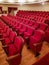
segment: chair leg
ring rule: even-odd
[[[39,52],[36,52],[35,57],[37,57],[41,54]]]

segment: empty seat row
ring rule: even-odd
[[[35,29],[37,29],[37,30],[43,30],[43,31],[46,31],[46,29],[48,28],[48,25],[44,23],[38,23],[38,22],[28,21],[28,20],[24,21],[24,24],[28,25],[28,26],[31,26],[33,28],[34,27]],[[20,24],[17,26],[17,23],[20,23],[18,22],[16,23],[16,21],[13,22],[13,20],[11,20],[11,18],[10,18],[10,21],[9,18],[3,16],[3,18],[5,18],[4,20],[6,20],[7,23],[11,26],[12,26],[12,28],[14,28],[15,29],[16,28],[16,30],[19,30],[19,28],[21,28],[22,23],[21,25]],[[6,18],[9,20],[7,21]],[[11,22],[10,22],[11,21]],[[16,27],[17,26],[17,27]]]
[[[49,12],[45,12],[35,11],[25,11],[19,10],[16,15],[18,16],[22,15],[27,16],[25,15],[32,16],[32,15],[39,16],[44,16],[45,18],[45,14],[47,17],[49,14]]]
[[[3,21],[0,20],[0,34],[2,37],[0,37],[0,39],[2,43],[2,46],[5,51],[7,55],[7,58],[6,59],[9,61],[10,65],[15,64],[16,65],[16,64],[19,65],[21,59],[21,52],[22,52],[23,44],[24,44],[24,41],[23,41],[22,37],[19,36],[17,36],[17,34],[14,32],[5,23],[3,23]],[[7,59],[8,58],[8,59]],[[15,62],[15,63],[14,63]]]
[[[30,46],[32,46],[30,44],[33,41],[30,41],[30,39],[32,35],[34,37],[35,36],[36,40],[34,40],[34,38],[33,39],[34,41],[36,41],[36,43],[34,42],[32,43],[33,46],[36,48],[36,46],[35,47],[33,43],[35,43],[36,45],[37,41],[38,41],[39,45],[42,45],[40,43],[43,40],[42,38],[44,37],[45,34],[44,31],[42,31],[39,29],[39,30],[35,30],[35,28],[34,27],[30,27],[18,22],[16,22],[14,26],[13,25],[11,26],[14,29],[14,31],[16,31],[18,33],[18,35],[20,35],[23,36],[24,39],[25,39],[25,41],[27,41],[28,46],[32,49]],[[33,48],[33,51],[35,51],[37,53],[37,51],[35,51],[35,49]],[[29,39],[29,44],[27,40]],[[40,50],[41,50],[42,46],[40,47]],[[37,48],[40,46],[37,46]],[[38,36],[38,34],[40,35]],[[39,32],[41,32],[39,33]],[[37,38],[39,38],[37,39]],[[7,21],[6,21],[7,22]],[[10,22],[10,21],[9,22]],[[12,24],[13,24],[13,23]],[[10,25],[10,24],[9,24]],[[37,24],[38,25],[38,24]],[[37,33],[37,34],[36,34]],[[36,38],[37,37],[37,38]],[[38,52],[39,52],[39,51]]]
[[[32,20],[33,19],[39,22],[45,22],[46,18],[47,20],[49,16],[49,12],[45,12],[41,11],[43,12],[37,11],[23,11],[21,10],[17,12],[16,17],[19,17]],[[10,15],[10,17],[11,17],[11,16]]]
[[[8,19],[10,17],[10,19],[14,19],[14,20],[17,20],[19,22],[27,25],[32,26],[35,24],[36,21],[39,24],[39,23],[42,23],[42,22],[48,25],[49,25],[48,20],[47,19],[45,20],[45,18],[44,17],[42,21],[41,20],[40,21],[38,20],[37,21],[33,19],[33,20],[25,19],[20,17],[16,17],[14,18],[14,16],[10,16],[9,14]],[[39,17],[38,17],[39,18]],[[40,22],[41,21],[41,22]]]
[[[23,27],[24,25],[22,23],[19,23],[19,22],[11,20],[11,19],[9,20],[9,18],[7,18],[7,20],[6,20],[6,17],[3,16],[3,18],[5,20],[5,22],[9,24],[9,26],[11,26],[13,28],[13,30],[15,30],[15,31],[19,31],[19,28],[21,30],[21,28],[24,29],[25,27]],[[30,27],[37,29],[37,30],[43,30],[43,31],[46,31],[46,29],[47,29],[48,25],[44,23],[32,22],[31,20],[29,25],[34,25]],[[22,34],[23,31],[27,32],[25,30],[19,32],[19,34]],[[26,34],[24,33],[24,36],[26,36]],[[25,25],[27,28],[28,26]],[[28,32],[28,29],[27,29]],[[5,18],[5,19],[4,18]],[[8,20],[8,21],[7,20]],[[39,27],[38,27],[39,26]],[[20,32],[21,32],[21,33]],[[26,38],[27,38],[27,37]]]
[[[33,27],[33,28],[38,29],[45,31],[47,29],[48,25],[44,23],[42,23],[31,21],[26,21],[28,20],[24,21],[24,23],[23,24]],[[13,26],[18,24],[16,22],[18,21],[13,21],[13,20],[8,18],[4,16],[1,17],[1,18],[5,20],[6,21],[8,21],[6,23],[13,27]],[[20,23],[19,21],[18,23]],[[6,18],[7,18],[8,19],[6,19]],[[9,22],[10,21],[12,22]],[[22,23],[22,22],[21,21],[21,23]],[[5,19],[4,19],[4,18],[5,18]]]

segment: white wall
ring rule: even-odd
[[[20,10],[29,10],[40,11],[49,11],[49,4],[41,5],[43,4],[35,4],[31,5],[22,5],[17,8]]]
[[[27,5],[15,5],[17,4],[13,5],[5,5],[1,4],[0,6],[4,8],[1,9],[8,11],[8,7],[18,7],[18,10],[28,10],[41,11],[49,11],[49,3],[44,5],[40,4],[35,4],[29,5],[31,4]]]

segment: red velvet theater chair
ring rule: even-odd
[[[48,27],[45,33],[45,42],[46,40],[49,44],[49,27]]]
[[[24,38],[27,39],[28,38],[34,33],[35,29],[30,27],[27,28],[29,29],[25,32],[24,33]]]
[[[18,36],[16,38],[15,36],[14,42],[5,47],[4,48],[8,56],[9,56],[19,53],[21,54],[24,43],[24,41],[22,37]]]
[[[7,55],[7,61],[8,61],[10,65],[19,65],[21,60],[22,55],[21,54],[23,46],[24,40],[20,37],[15,37],[14,43],[9,45],[6,47],[5,47]]]
[[[34,52],[36,55],[37,56],[39,52],[40,52],[42,47],[42,43],[44,36],[45,35],[43,31],[39,30],[36,30],[33,36],[30,37],[29,46]]]
[[[23,33],[27,30],[27,26],[23,25],[21,29],[19,31],[19,35],[23,35]]]
[[[19,25],[19,22],[14,23],[16,24],[12,24],[13,26],[12,25],[12,30],[14,30],[15,32],[16,27],[20,26]]]
[[[32,26],[36,23],[35,22],[31,21],[27,24],[30,26]]]
[[[45,23],[49,25],[49,15],[45,21]]]
[[[5,38],[10,35],[10,31],[12,30],[7,29],[6,31],[5,29],[1,31],[3,38]]]
[[[23,23],[27,25],[28,25],[29,21],[30,20],[25,20]]]
[[[19,24],[15,29],[15,31],[17,31],[18,32],[21,28],[23,24]]]
[[[1,34],[2,28],[0,28],[0,40],[2,37],[2,32]]]
[[[37,29],[45,31],[47,29],[48,25],[44,23],[40,23],[40,27]]]
[[[17,34],[15,34],[15,33],[11,31],[9,34],[9,36],[7,35],[6,34],[7,33],[4,34],[2,42],[2,45],[6,46],[12,43],[13,43],[13,41],[16,35],[17,36]],[[7,36],[5,38],[5,34]]]
[[[39,27],[39,23],[37,22],[35,22],[35,23],[32,27],[36,29]]]
[[[19,54],[12,55],[8,57],[8,55],[6,59],[9,64],[10,65],[19,65],[21,62],[21,58],[22,58],[20,54],[18,53]]]

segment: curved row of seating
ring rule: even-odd
[[[49,16],[49,12],[44,12],[40,11],[42,12],[38,11],[27,11],[19,10],[16,15],[16,17],[21,17],[21,18],[33,20],[33,19],[39,22],[45,22],[46,18],[47,20]]]
[[[24,41],[27,41],[27,44],[29,47],[30,48],[35,52],[37,53],[38,52],[39,53],[42,47],[41,41],[42,42],[43,41],[45,34],[45,32],[39,29],[35,30],[35,27],[31,27],[22,23],[14,21],[11,19],[4,16],[0,17],[4,20],[4,23],[5,21],[7,25],[8,24],[12,29],[18,33],[18,35],[24,36],[22,37],[26,40]],[[36,23],[35,24],[36,26]],[[30,40],[28,40],[28,39],[29,39]],[[32,42],[32,40],[33,40],[33,41]],[[29,44],[28,42],[29,41]],[[35,51],[35,49],[36,49],[36,50]]]
[[[8,23],[12,26],[13,21],[18,22],[27,25],[33,28],[38,29],[45,31],[47,29],[48,25],[44,23],[35,22],[34,20],[33,21],[25,20],[24,21],[21,19],[21,20],[20,19],[18,20],[17,19],[12,20],[12,18],[11,17],[9,18],[9,17],[2,16],[1,18],[3,17],[3,18],[6,18],[7,20],[11,20],[11,22]],[[20,20],[20,21],[19,20]],[[20,22],[21,21],[21,22]],[[22,21],[23,21],[23,22]]]
[[[14,16],[8,15],[7,19],[8,18],[10,17],[12,19],[24,24],[31,26],[31,27],[36,23],[41,24],[39,23],[43,24],[43,26],[47,24],[48,26],[49,24],[48,20],[49,21],[47,18],[44,22],[44,19],[42,20],[43,22],[40,22],[39,20],[39,22],[33,19],[34,20],[25,19],[20,17],[16,17]],[[45,23],[45,24],[44,25],[44,23]]]
[[[42,11],[31,11],[19,10],[16,15],[15,19],[16,19],[21,22],[23,22],[24,19],[28,21],[29,19],[29,21],[33,21],[34,19],[35,22],[39,22],[48,24],[48,26],[49,26],[49,12],[47,11],[48,12]],[[47,29],[45,32],[45,39],[48,43],[49,41],[49,27]],[[10,18],[13,16],[10,15],[9,14]],[[44,26],[44,24],[42,28],[43,30]],[[23,17],[23,21],[22,19]],[[15,17],[13,17],[13,18],[14,18]]]
[[[37,57],[40,52],[42,48],[43,43],[41,42],[45,41],[49,42],[49,25],[48,27],[49,24],[45,23],[45,20],[48,18],[49,12],[43,14],[42,12],[42,15],[39,11],[39,13],[37,12],[36,14],[33,10],[33,12],[29,12],[23,11],[21,14],[21,10],[20,12],[19,10],[16,16],[7,15],[9,16],[3,16],[3,14],[0,18],[4,21],[1,21],[0,26],[1,24],[0,29],[0,33],[2,34],[1,38],[2,36],[1,42],[2,40],[2,45],[5,45],[3,47],[5,51],[7,54],[8,58],[9,63],[12,65],[19,65],[21,58],[21,54],[23,46],[23,42],[24,42],[22,38],[20,36],[22,36],[24,39],[26,43],[27,41],[27,45],[32,51],[33,49],[33,51]],[[10,58],[11,59],[11,56],[14,57],[12,60],[9,60]],[[17,36],[17,35],[21,35],[19,36]]]
[[[21,60],[21,54],[24,43],[24,39],[23,41],[22,37],[16,35],[18,34],[14,32],[1,20],[0,21],[0,41],[2,42],[2,46],[5,52],[6,52],[7,58],[6,58],[10,65],[19,65]]]
[[[31,16],[32,17],[34,14],[35,16],[42,16],[42,17],[45,17],[49,15],[49,12],[44,12],[44,11],[25,11],[25,10],[19,10],[16,15],[19,16],[21,15],[21,16],[27,17],[28,16],[28,17]],[[28,15],[30,15],[28,16]],[[27,16],[26,16],[27,15]]]

